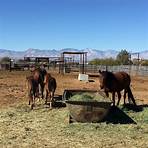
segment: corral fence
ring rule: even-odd
[[[128,65],[122,65],[114,66],[98,65],[85,65],[86,73],[98,73],[99,70],[107,70],[113,72],[124,71],[130,74],[131,75],[135,75],[148,76],[148,66],[144,66]],[[68,71],[71,72],[78,72],[80,70],[81,66],[82,65],[73,65],[70,67],[68,67]],[[66,66],[65,69],[67,68]]]
[[[123,71],[124,71],[130,74],[131,75],[135,75],[148,76],[148,66],[144,66],[128,65],[124,65],[112,66],[98,65],[99,66],[91,65],[87,65],[87,72],[91,72],[93,71],[94,73],[98,73],[99,68],[101,70],[106,70],[114,72]]]
[[[98,65],[93,65],[85,64],[85,73],[92,73],[97,74],[99,70],[106,70],[114,72],[123,71],[124,71],[130,74],[131,75],[135,75],[148,76],[148,66],[144,66],[128,65],[122,65],[114,66]],[[65,64],[64,67],[64,73],[77,72],[81,73],[82,69],[82,64],[71,64],[69,65]],[[32,65],[34,65],[34,63],[29,63],[25,62],[27,63],[16,63],[12,65],[11,66],[12,70],[29,70]],[[52,70],[59,72],[60,64],[48,64],[47,63],[46,68],[50,70],[48,71],[54,71]],[[0,64],[0,70],[8,70],[10,69],[10,65],[8,61],[7,63],[4,63]]]

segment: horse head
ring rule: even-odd
[[[106,72],[104,71],[99,70],[99,79],[100,85],[100,89],[104,89],[106,82]]]
[[[112,83],[115,79],[114,74],[111,72],[107,71],[103,71],[99,70],[99,76],[100,88],[106,90],[104,91],[109,91],[111,89],[112,85]]]

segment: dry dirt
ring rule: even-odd
[[[25,71],[22,72],[18,71],[13,72],[5,71],[1,71],[0,74],[0,103],[1,107],[10,106],[13,104],[24,102],[24,103],[28,103],[27,95],[26,82],[26,76],[30,74],[29,72]],[[78,74],[71,74],[61,75],[55,72],[52,73],[52,77],[53,76],[56,78],[57,82],[57,87],[56,94],[61,96],[65,88],[66,89],[99,89],[99,82],[98,78],[89,78],[95,81],[93,82],[86,82],[78,81],[77,76],[78,78]],[[132,82],[131,87],[135,98],[137,103],[140,104],[147,104],[148,102],[148,77],[145,77],[135,76],[133,77],[132,78]]]

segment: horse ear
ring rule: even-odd
[[[102,72],[100,69],[99,71],[100,75]]]

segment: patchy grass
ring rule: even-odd
[[[8,107],[0,110],[0,147],[22,147],[20,148],[27,147],[35,148],[37,147],[68,148],[70,147],[75,148],[81,147],[90,148],[109,147],[107,148],[116,147],[130,147],[128,148],[135,147],[146,148],[148,144],[148,108],[144,108],[144,110],[140,112],[134,112],[130,110],[124,110],[137,124],[106,124],[105,122],[101,123],[78,123],[68,124],[68,112],[67,108],[56,108],[51,110],[42,105],[38,103],[34,110],[30,110],[30,107],[24,104],[20,104],[16,106],[12,107]]]
[[[52,110],[43,106],[43,102],[39,103],[32,112],[29,106],[24,104],[24,102],[28,103],[28,99],[26,97],[26,76],[31,73],[28,71],[0,71],[0,135],[0,148],[38,148],[42,148],[46,147],[51,148],[78,148],[82,147],[89,148],[98,148],[103,147],[113,148],[111,147],[120,148],[125,147],[129,148],[136,147],[140,147],[146,148],[148,144],[148,108],[145,107],[143,111],[137,112],[131,111],[133,110],[123,109],[124,113],[127,113],[137,124],[118,124],[95,123],[91,124],[87,123],[78,123],[68,124],[68,112],[67,108],[56,108]],[[99,84],[99,79],[94,77],[95,83],[88,83],[77,80],[77,74],[70,74],[60,75],[56,72],[50,73],[55,77],[57,81],[57,85],[56,94],[61,95],[65,89],[94,89],[98,88]],[[147,77],[132,77],[132,90],[136,100],[139,104],[148,104],[148,87],[148,81]],[[118,118],[122,118],[122,123],[125,119],[122,113],[123,117],[116,113],[111,119],[118,117]]]

